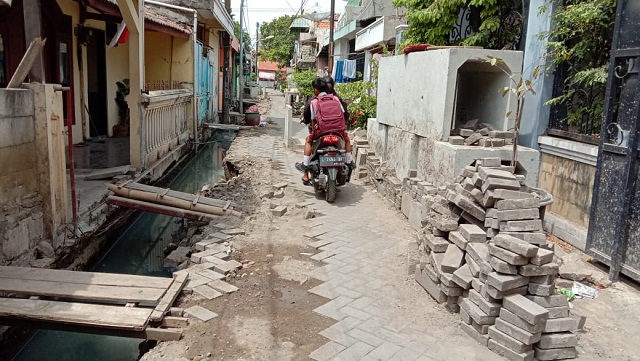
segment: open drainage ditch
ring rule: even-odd
[[[167,277],[171,276],[170,272],[163,268],[166,247],[171,243],[178,243],[183,223],[183,219],[141,211],[119,234],[113,245],[90,271],[101,272]],[[129,338],[48,330],[38,330],[26,343],[13,360],[18,361],[45,360],[68,361],[130,361],[137,360],[144,348],[143,340]],[[229,148],[235,134],[221,131],[215,134],[215,139],[209,142],[191,159],[168,185],[171,189],[184,192],[195,193],[208,183],[214,183],[224,178],[223,160],[225,151]]]

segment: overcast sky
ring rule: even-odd
[[[322,12],[329,12],[330,8],[331,0],[244,0],[245,5],[248,10],[247,15],[245,18],[245,24],[248,20],[248,25],[244,26],[250,34],[253,41],[255,41],[256,31],[256,22],[268,22],[283,15],[295,15],[299,10],[302,2],[304,2],[305,13]],[[232,12],[235,16],[234,19],[239,21],[240,6],[241,0],[232,0]],[[341,13],[346,3],[346,0],[335,0],[335,9],[336,13]]]

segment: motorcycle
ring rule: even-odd
[[[336,197],[337,187],[342,186],[350,181],[352,169],[347,165],[344,146],[345,144],[343,136],[339,133],[331,132],[320,134],[314,145],[314,150],[307,169],[313,186],[316,193],[320,193],[324,192],[325,200],[329,203],[333,203]]]

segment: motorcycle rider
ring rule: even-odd
[[[326,76],[322,78],[327,82],[327,93],[335,96],[339,100],[342,105],[344,112],[345,122],[347,127],[350,116],[347,105],[335,90],[335,83],[334,79],[330,76]],[[312,133],[310,104],[316,97],[314,94],[305,105],[302,114],[302,122],[308,126],[309,133]]]
[[[309,109],[309,116],[312,126],[312,132],[307,136],[304,149],[303,163],[296,163],[296,168],[303,173],[302,182],[306,185],[311,185],[308,172],[308,167],[312,153],[312,142],[317,139],[319,135],[318,118],[316,114],[317,109],[314,109],[312,100],[308,103]],[[316,98],[327,96],[333,87],[330,88],[325,78],[318,77],[312,81],[313,92]],[[345,144],[345,149],[346,163],[351,169],[355,168],[355,164],[351,161],[351,153],[352,149],[350,140],[346,131],[342,131]],[[339,102],[343,113],[345,113],[344,107],[338,98],[334,100]]]

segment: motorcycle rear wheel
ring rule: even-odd
[[[329,179],[327,185],[325,193],[325,198],[328,203],[333,203],[335,200],[337,191],[337,187],[336,180],[333,180]]]

